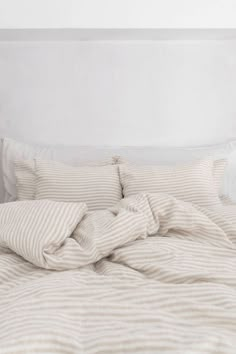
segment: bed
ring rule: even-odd
[[[29,189],[22,189],[20,196],[15,196],[18,200],[0,204],[0,309],[1,313],[0,330],[0,353],[7,353],[103,353],[177,353],[196,354],[200,353],[235,354],[236,341],[236,206],[227,196],[223,199],[215,185],[218,177],[212,175],[212,169],[218,169],[217,175],[223,171],[212,159],[207,158],[183,168],[176,165],[170,170],[165,166],[159,169],[131,165],[113,159],[82,170],[86,177],[86,184],[92,178],[91,169],[98,169],[104,177],[104,171],[109,170],[109,179],[100,187],[107,196],[100,206],[96,201],[99,196],[82,195],[89,202],[79,201],[81,193],[77,196],[68,186],[65,176],[72,176],[76,181],[81,175],[81,167],[66,167],[59,162],[34,159],[34,165],[20,164],[18,155],[16,181],[12,180],[19,187],[20,183],[35,176],[36,189],[31,200],[22,196],[29,195]],[[120,193],[114,186],[111,172],[117,170],[122,189]],[[51,190],[51,178],[57,178],[58,189]],[[7,197],[15,192],[9,183]],[[170,184],[172,193],[165,193]],[[8,181],[12,178],[9,170]],[[195,171],[200,171],[197,179]],[[143,180],[148,183],[140,185]]]

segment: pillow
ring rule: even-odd
[[[16,160],[14,163],[14,169],[16,181],[16,199],[20,201],[27,200],[33,200],[35,197],[35,160]]]
[[[21,201],[22,200],[33,200],[35,195],[35,160],[17,160],[14,162],[14,166],[16,181],[16,199]],[[224,174],[225,170],[225,167],[227,163],[226,159],[223,159],[214,161],[213,174],[216,186],[220,196],[222,195]]]
[[[236,202],[236,140],[232,140],[221,144],[213,145],[208,145],[197,147],[127,147],[120,151],[117,151],[117,155],[120,155],[120,163],[129,163],[139,165],[156,165],[173,166],[190,163],[211,157],[215,162],[213,171],[219,182],[223,176],[223,183],[220,183],[221,186],[219,194],[228,196]],[[217,168],[218,160],[226,160],[224,168],[221,167],[221,172],[218,178],[217,175]]]
[[[14,166],[15,169],[17,198],[16,199],[20,201],[25,200],[33,200],[35,197],[35,160],[16,160]],[[220,196],[224,197],[222,194],[223,182],[225,167],[227,163],[226,159],[223,159],[214,161],[213,176],[217,190]]]
[[[60,161],[73,166],[88,165],[90,161],[101,160],[103,164],[110,164],[119,163],[117,157],[122,156],[126,160],[132,163],[154,165],[176,165],[191,162],[210,156],[217,160],[226,158],[228,162],[224,179],[224,187],[223,194],[229,196],[236,201],[236,142],[232,141],[216,145],[209,145],[198,147],[140,147],[94,147],[72,146],[68,147],[60,146],[43,147],[39,146],[32,146],[18,142],[8,138],[2,139],[0,159],[2,159],[2,165],[0,162],[0,202],[5,201],[11,201],[16,199],[16,180],[14,170],[14,160],[31,160],[35,158]],[[116,154],[116,157],[110,157]]]
[[[29,188],[32,183],[31,179],[33,178],[32,171],[33,173],[32,165],[30,169],[29,161],[21,165],[21,160],[33,160],[35,158],[51,160],[56,160],[70,164],[74,166],[85,165],[107,165],[116,163],[117,157],[112,157],[109,150],[103,151],[102,149],[98,149],[85,147],[65,147],[61,146],[53,147],[49,147],[31,146],[27,144],[21,143],[9,138],[4,138],[2,141],[2,170],[4,190],[4,201],[14,201],[17,197],[17,192],[19,195],[21,200],[30,199],[27,193],[24,195],[25,189]],[[18,161],[16,165],[17,173],[17,182],[19,186],[19,191],[16,190],[16,180],[14,164],[16,160]],[[102,162],[91,162],[92,158],[95,154],[96,149],[96,155]],[[24,180],[27,174],[27,185],[24,184]]]
[[[14,202],[0,205],[0,246],[9,248],[19,255],[37,266],[47,268],[52,268],[47,265],[53,256],[52,251],[56,251],[60,246],[64,245],[66,240],[72,233],[87,211],[87,206],[83,203],[61,203],[45,200],[47,201],[34,201]],[[54,269],[60,269],[58,264]]]
[[[110,165],[97,167],[88,166],[78,167],[74,167],[53,161],[39,160],[35,159],[35,166],[36,183],[35,190],[35,199],[48,199],[56,201],[71,202],[84,202],[87,204],[89,211],[106,209],[117,203],[122,197],[122,192],[119,177],[118,166],[114,165]]]
[[[35,160],[16,160],[14,163],[14,169],[16,181],[16,199],[20,201],[25,200],[31,200],[35,199]],[[88,166],[101,166],[106,165],[105,162],[98,164],[100,163],[88,163]],[[115,157],[113,157],[114,165],[115,163]]]
[[[212,173],[214,160],[208,159],[189,164],[177,166],[145,166],[119,165],[121,182],[123,189],[123,193],[125,197],[128,197],[141,192],[154,193],[168,193],[179,199],[205,207],[211,205],[219,205],[220,202]]]
[[[227,159],[218,159],[220,160],[215,160],[213,164],[213,172],[212,170],[214,180],[219,196],[223,196],[224,194],[224,179],[225,171],[227,164]],[[127,164],[124,159],[120,158],[119,157],[118,162],[121,164]],[[175,166],[177,165],[173,165],[171,166]],[[167,166],[170,167],[170,166],[171,165]]]

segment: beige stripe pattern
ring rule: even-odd
[[[225,173],[226,167],[228,163],[226,158],[216,159],[214,157],[210,156],[208,158],[213,160],[213,172],[212,170],[214,182],[219,195],[220,196],[223,194]],[[117,162],[119,164],[129,164],[130,162],[122,157],[118,157]],[[181,163],[175,164],[177,163],[171,163],[173,164],[163,165],[153,165],[160,168],[164,166],[170,166],[168,167],[175,166],[181,166]],[[138,165],[136,164],[136,166],[140,166]]]
[[[73,269],[65,262],[64,270],[58,271],[45,269],[45,262],[39,267],[21,257],[27,248],[31,257],[35,251],[34,221],[38,219],[36,210],[31,223],[27,222],[27,233],[20,233],[19,240],[12,242],[17,245],[17,255],[6,247],[10,239],[14,239],[13,230],[1,241],[0,256],[0,354],[31,354],[35,353],[48,354],[85,354],[111,354],[137,353],[168,354],[235,354],[236,342],[236,252],[235,243],[236,227],[232,212],[228,214],[228,207],[221,206],[213,210],[197,207],[164,194],[140,194],[123,200],[109,210],[93,212],[81,217],[85,212],[84,205],[69,205],[71,217],[77,207],[79,224],[71,236],[67,235],[60,247],[50,249],[50,256],[57,256],[77,262],[77,268]],[[1,237],[5,228],[15,215],[15,208],[19,208],[17,220],[20,220],[20,214],[35,203],[54,203],[46,201],[34,201],[30,202],[17,202],[18,206],[3,205],[0,213]],[[45,204],[46,211],[57,218],[66,203]],[[74,247],[67,252],[64,245],[68,239],[74,239]],[[50,233],[50,242],[57,243],[57,238]],[[31,229],[32,242],[24,236],[30,234]],[[224,217],[221,216],[220,208],[224,208]],[[43,213],[40,207],[38,216]]]
[[[28,160],[16,159],[14,162],[14,171],[16,182],[16,199],[20,201],[27,200],[31,200],[35,199],[36,177],[36,164],[35,159]],[[102,166],[113,165],[117,164],[118,157],[114,156],[109,159],[103,161],[97,162],[86,161],[88,162],[79,164],[81,166],[100,167]],[[56,163],[51,160],[50,164],[54,165]],[[64,170],[66,165],[62,164]],[[47,160],[47,164],[48,162],[49,160]]]
[[[14,170],[16,178],[16,182],[17,200],[21,201],[24,200],[31,200],[35,199],[36,177],[35,164],[35,160],[14,160]],[[220,159],[214,161],[213,172],[213,176],[217,191],[221,196],[222,192],[225,168],[227,163],[226,159]],[[111,165],[111,162],[104,162],[97,163],[88,163],[85,165],[92,166],[100,166]],[[113,157],[113,164],[120,163],[125,163],[118,158]]]
[[[215,160],[213,166],[213,178],[219,195],[220,197],[223,193],[224,188],[224,184],[225,172],[227,164],[227,159],[217,159],[219,160]]]
[[[116,165],[98,166],[94,167],[90,166],[72,167],[58,162],[38,160],[36,158],[35,163],[36,184],[35,189],[35,199],[48,199],[56,201],[71,202],[84,202],[87,204],[89,211],[105,209],[110,207],[117,203],[122,197],[122,192],[119,177],[118,168]]]
[[[33,159],[31,160],[15,160],[14,163],[14,171],[16,179],[16,199],[20,201],[29,200],[33,200],[35,197],[35,160]]]
[[[20,161],[24,162],[25,160],[42,159],[58,161],[74,166],[99,166],[117,164],[118,158],[117,153],[115,150],[104,147],[69,146],[57,145],[56,146],[50,145],[46,146],[34,145],[29,145],[25,143],[16,141],[6,137],[0,140],[0,177],[3,177],[3,186],[1,184],[1,178],[0,181],[0,191],[1,193],[1,188],[4,187],[4,202],[17,200],[15,168],[14,164],[16,160],[20,163]],[[21,179],[21,173],[17,178]],[[22,184],[18,183],[20,189]],[[24,173],[23,164],[22,166],[22,170]],[[28,176],[30,171],[28,169]]]
[[[68,238],[72,233],[85,214],[87,210],[86,204],[82,203],[62,203],[45,200],[43,201],[35,201],[13,202],[0,205],[1,224],[0,229],[0,246],[7,247],[15,252],[30,262],[40,267],[55,269],[60,269],[70,268],[66,256],[72,247],[73,239]],[[63,252],[63,255],[59,252]]]
[[[190,164],[174,166],[148,166],[120,165],[120,175],[124,196],[127,197],[143,192],[152,193],[167,193],[185,201],[194,203],[203,207],[211,205],[219,205],[220,201],[218,195],[218,191],[213,176],[213,167],[214,161],[210,159],[206,159]]]

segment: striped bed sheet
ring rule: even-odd
[[[236,341],[236,221],[234,216],[236,211],[235,206],[222,206],[211,209],[204,209],[163,194],[148,194],[142,193],[123,200],[109,210],[92,212],[87,215],[84,205],[78,206],[59,204],[55,205],[46,201],[36,201],[9,203],[1,207],[0,225],[0,354],[21,354],[33,353],[52,354],[60,353],[67,354],[94,353],[107,354],[114,353],[169,354],[173,353],[184,354],[212,353],[219,354],[235,354]],[[45,258],[41,263],[46,238],[39,242],[39,258],[32,259],[34,239],[39,233],[32,233],[33,242],[27,243],[24,233],[14,242],[14,229],[9,232],[5,231],[1,217],[5,212],[8,222],[14,222],[20,203],[26,208],[40,202],[36,217],[43,222],[46,209],[54,220],[64,211],[73,213],[73,224],[78,211],[78,224],[72,234],[67,235],[62,244],[55,249],[51,248],[50,262]],[[73,239],[73,247],[65,248],[64,246],[68,239]],[[69,253],[73,263],[64,262]],[[34,231],[34,222],[26,232]],[[26,250],[32,261],[25,260]],[[58,257],[62,260],[57,271]],[[53,239],[53,245],[58,240]],[[11,248],[13,243],[15,252]]]

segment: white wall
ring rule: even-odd
[[[0,136],[6,135],[22,140],[50,144],[103,145],[195,145],[215,143],[236,136],[236,41],[110,41],[68,42],[0,42]]]
[[[235,0],[0,0],[0,28],[89,28],[235,28],[235,22],[236,4]]]

